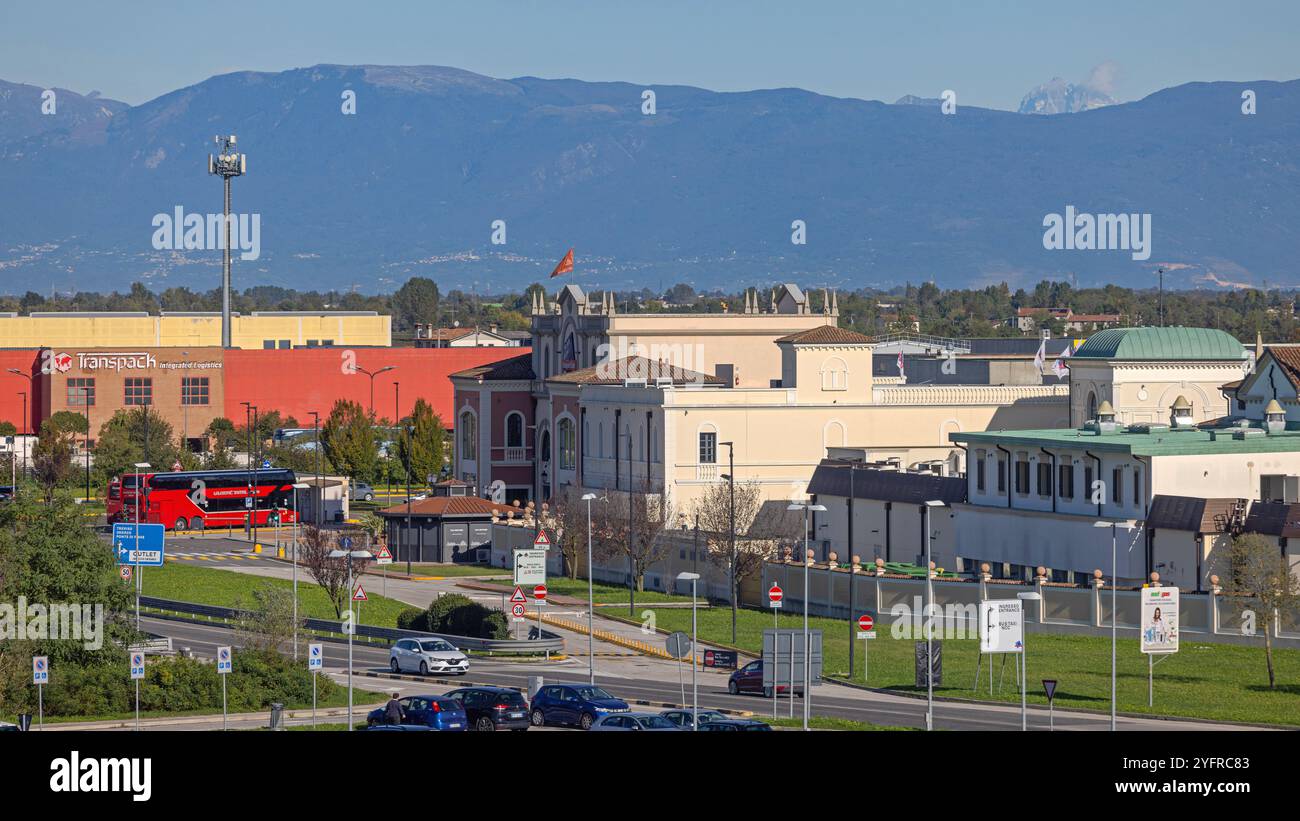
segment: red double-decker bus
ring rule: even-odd
[[[297,480],[293,470],[270,468],[256,470],[183,471],[147,474],[125,474],[108,487],[108,510],[109,522],[136,521],[137,511],[141,522],[159,523],[171,530],[198,530],[207,527],[243,526],[249,521],[258,527],[296,521],[293,506],[293,486]]]

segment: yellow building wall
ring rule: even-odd
[[[206,316],[98,316],[0,317],[0,348],[111,348],[221,346],[221,317]],[[265,341],[289,340],[293,347],[305,347],[308,340],[331,340],[334,346],[391,346],[391,317],[382,315],[324,314],[232,316],[232,346],[238,348],[262,349]]]

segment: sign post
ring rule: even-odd
[[[33,663],[33,682],[38,688],[38,728],[43,729],[43,686],[48,683],[49,678],[48,665],[48,657],[44,656],[34,656],[32,661]]]
[[[129,565],[135,567],[136,597],[136,627],[138,632],[140,626],[140,600],[142,593],[142,575],[141,568],[145,566],[163,566],[165,556],[165,526],[161,524],[142,524],[138,522],[114,524],[112,537],[119,565]],[[123,573],[124,580],[130,578]]]
[[[1017,654],[1017,669],[1022,670],[1021,663],[1025,649],[1024,640],[1024,623],[1023,602],[1019,599],[991,599],[980,602],[978,628],[980,636],[980,654]],[[1022,730],[1027,728],[1026,677],[1022,672],[1020,676],[1022,693]],[[990,681],[993,667],[990,662]]]
[[[323,645],[320,643],[309,643],[308,664],[310,673],[311,673],[313,688],[313,728],[315,728],[317,723],[317,676],[323,669]]]
[[[382,595],[386,596],[387,568],[393,561],[392,555],[386,544],[381,544],[376,555],[376,563],[383,568],[383,580]]]
[[[228,728],[227,695],[226,676],[232,671],[232,648],[228,646],[217,647],[217,671],[220,676],[222,684],[223,718],[223,731]]]
[[[542,640],[542,610],[541,605],[546,605],[547,589],[545,583],[535,585],[533,592],[534,602],[537,612],[538,625],[537,628],[537,640]],[[546,653],[546,658],[549,662],[549,649]]]
[[[864,614],[858,618],[859,633],[856,638],[870,640],[876,637],[874,630],[874,617],[870,614]],[[869,659],[867,650],[870,645],[864,645],[863,650],[864,685],[868,681]]]
[[[144,679],[145,665],[145,653],[141,650],[131,650],[130,655],[130,677],[134,681],[135,693],[135,731],[139,733],[140,707],[140,680]]]
[[[1167,656],[1178,652],[1179,640],[1178,614],[1179,602],[1179,588],[1155,586],[1143,588],[1141,595],[1141,634],[1140,651],[1148,656],[1148,707],[1154,706],[1154,668],[1156,655]]]
[[[1042,683],[1049,702],[1049,731],[1054,730],[1054,696],[1057,685],[1057,681],[1053,679],[1044,679]]]

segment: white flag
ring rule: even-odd
[[[1059,378],[1063,379],[1068,375],[1069,369],[1065,364],[1065,360],[1072,355],[1072,345],[1068,345],[1054,362],[1052,368],[1053,373]]]
[[[1040,346],[1035,356],[1034,360],[1036,369],[1042,374],[1044,370],[1046,350],[1045,349],[1047,339],[1043,338],[1040,343]]]

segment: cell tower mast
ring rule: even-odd
[[[222,176],[224,184],[224,220],[222,299],[222,348],[231,348],[231,306],[230,302],[231,280],[232,217],[231,212],[231,179],[246,173],[246,155],[239,153],[235,150],[237,139],[235,135],[222,136],[218,134],[213,141],[220,147],[217,155],[209,155],[209,173]]]

